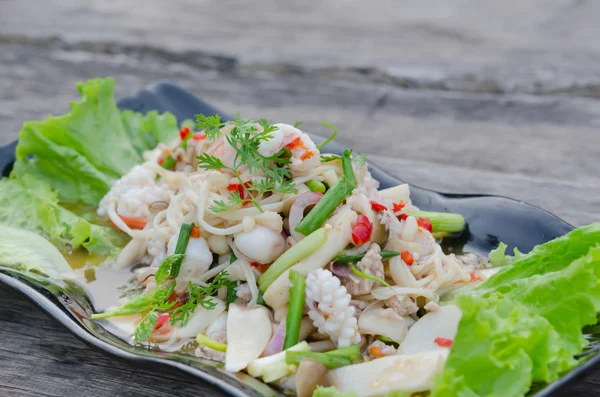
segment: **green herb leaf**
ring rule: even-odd
[[[134,339],[135,343],[139,343],[148,339],[150,335],[153,331],[157,323],[158,317],[159,317],[159,313],[155,311],[151,311],[143,317],[141,321],[136,328],[134,335]]]
[[[161,284],[168,280],[172,267],[176,264],[180,265],[184,258],[185,258],[185,254],[176,254],[166,257],[165,260],[161,264],[155,274],[155,279],[157,284]]]

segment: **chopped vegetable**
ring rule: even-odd
[[[274,262],[261,276],[258,281],[261,291],[264,293],[271,284],[282,274],[287,270],[303,259],[309,256],[322,247],[325,243],[327,239],[327,231],[324,229],[318,229],[289,249]]]
[[[200,228],[197,226],[193,226],[192,231],[191,229],[190,237],[195,239],[200,238],[201,234],[200,232]]]
[[[453,342],[451,339],[444,338],[440,337],[437,337],[434,341],[438,346],[443,347],[451,347]]]
[[[180,322],[181,326],[185,326],[189,320],[190,316],[199,305],[208,310],[213,310],[216,304],[210,297],[216,294],[220,288],[228,286],[231,282],[228,278],[228,274],[227,271],[223,271],[204,287],[194,284],[190,281],[188,284],[189,294],[189,299],[182,305],[178,307],[172,312],[171,323],[176,324]]]
[[[322,226],[337,207],[351,194],[355,187],[355,179],[351,163],[351,151],[345,151],[342,157],[344,175],[339,182],[327,191],[321,199],[295,229],[297,232],[308,235]]]
[[[401,200],[397,203],[393,203],[393,212],[396,213],[400,211],[402,211],[405,206],[405,202],[402,200]]]
[[[409,251],[402,251],[401,255],[400,255],[402,260],[403,260],[406,265],[410,266],[414,263],[414,259],[412,255]]]
[[[375,201],[371,200],[370,202],[371,206],[374,211],[383,211],[387,209],[388,208],[384,205]]]
[[[175,255],[184,255],[189,241],[193,226],[193,224],[183,224],[181,227],[174,252]],[[170,275],[171,277],[175,278],[178,276],[180,268],[183,259],[183,257],[181,261],[174,262],[171,268]]]
[[[362,278],[368,279],[376,282],[382,285],[387,287],[391,287],[392,286],[380,278],[369,274],[364,273],[357,269],[355,265],[350,265],[353,273]]]
[[[342,256],[334,258],[333,262],[346,263],[356,263],[365,257],[365,253],[360,254],[348,256]],[[383,250],[378,253],[383,259],[387,259],[401,255],[400,252]]]
[[[306,181],[306,185],[312,192],[325,193],[326,189],[326,187],[322,182],[313,180],[311,180],[307,182]]]
[[[247,369],[249,374],[255,377],[259,377],[264,376],[267,371],[280,373],[281,372],[274,368],[277,366],[284,370],[285,374],[280,377],[289,375],[289,368],[286,362],[286,352],[309,352],[310,348],[307,342],[303,341],[289,348],[285,351],[282,351],[276,354],[265,357],[258,358],[254,360],[249,364]],[[276,380],[271,377],[272,380]]]
[[[143,217],[136,217],[120,216],[120,217],[126,225],[132,229],[135,229],[140,230],[144,229],[147,223],[147,219]]]
[[[174,169],[177,163],[177,159],[174,158],[170,155],[165,155],[166,156],[159,159],[159,163],[163,169],[171,170]]]
[[[323,353],[299,351],[286,351],[286,362],[289,364],[299,364],[302,359],[309,358],[319,362],[327,368],[337,368],[343,366],[350,365],[354,361],[362,359],[359,345],[354,345],[338,349]]]
[[[423,219],[419,225],[420,226],[425,228],[431,232],[441,232],[456,233],[462,231],[465,226],[465,220],[463,216],[458,214],[437,212],[421,211],[406,210],[405,213],[414,217]],[[429,229],[429,224],[424,219],[429,219],[431,225],[431,229]]]
[[[418,226],[429,231],[430,233],[433,232],[432,223],[430,219],[426,218],[419,218],[421,217],[417,218],[417,222]]]
[[[316,145],[319,150],[320,150],[329,143],[335,139],[338,133],[338,131],[337,127],[330,123],[322,121],[320,124],[327,127],[332,128],[333,132],[331,136],[321,143]]]
[[[226,352],[227,348],[227,345],[209,338],[200,332],[196,337],[196,342],[199,344],[220,352]]]
[[[289,274],[289,279],[292,285],[290,292],[290,299],[289,308],[286,319],[286,331],[283,346],[283,351],[298,343],[300,326],[302,320],[304,305],[306,278],[292,269]]]
[[[373,228],[372,224],[367,217],[363,215],[359,215],[355,224],[352,228],[352,238],[354,245],[359,246],[365,243],[370,240]]]

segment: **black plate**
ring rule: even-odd
[[[25,274],[0,266],[0,280],[23,294],[85,342],[103,351],[128,360],[136,365],[166,367],[191,374],[218,387],[235,396],[258,395],[262,393],[244,381],[222,371],[213,362],[177,353],[159,353],[138,347],[133,347],[108,332],[100,325],[89,320],[89,316],[93,311],[93,303],[82,288],[73,283],[52,281],[34,274]],[[557,217],[539,208],[523,202],[499,196],[445,194],[417,187],[411,185],[411,197],[415,205],[427,210],[456,212],[462,214],[467,220],[468,230],[459,235],[444,240],[445,251],[487,253],[502,241],[524,252],[531,250],[535,245],[543,243],[569,232],[573,227]],[[223,114],[183,89],[171,83],[158,83],[152,87],[117,101],[120,108],[144,112],[152,110],[173,112],[179,120],[194,118],[195,114]],[[570,382],[600,366],[600,350],[594,345],[587,353],[588,359],[559,380],[544,387],[539,387],[535,395],[539,397],[551,396]],[[0,169],[5,177],[11,171],[16,143],[0,148]],[[384,188],[394,186],[403,182],[382,169],[372,165],[371,172]],[[340,145],[330,144],[327,151],[340,154],[344,150]]]

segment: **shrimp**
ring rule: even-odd
[[[300,174],[305,173],[317,167],[320,163],[320,153],[318,148],[308,135],[300,130],[288,124],[279,123],[273,125],[279,128],[271,133],[272,138],[266,141],[261,142],[258,150],[264,156],[272,156],[284,148],[289,149],[292,154],[290,168],[293,174]]]

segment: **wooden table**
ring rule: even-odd
[[[16,139],[23,121],[67,111],[68,101],[76,99],[74,82],[97,76],[115,76],[120,97],[158,80],[173,80],[225,111],[289,122],[303,120],[306,131],[325,132],[318,122],[325,119],[341,128],[340,142],[371,154],[371,159],[409,183],[449,192],[503,194],[539,205],[577,226],[600,220],[600,132],[600,73],[597,67],[600,58],[599,25],[595,22],[600,6],[597,2],[548,1],[541,10],[537,5],[480,2],[475,0],[424,2],[395,1],[263,2],[170,1],[148,0],[142,4],[129,0],[83,4],[74,0],[49,0],[34,3],[26,0],[0,0],[0,145]],[[13,291],[0,289],[0,396],[197,396],[222,395],[195,380],[141,370],[89,349]],[[595,373],[566,392],[564,396],[600,396],[600,373]]]

